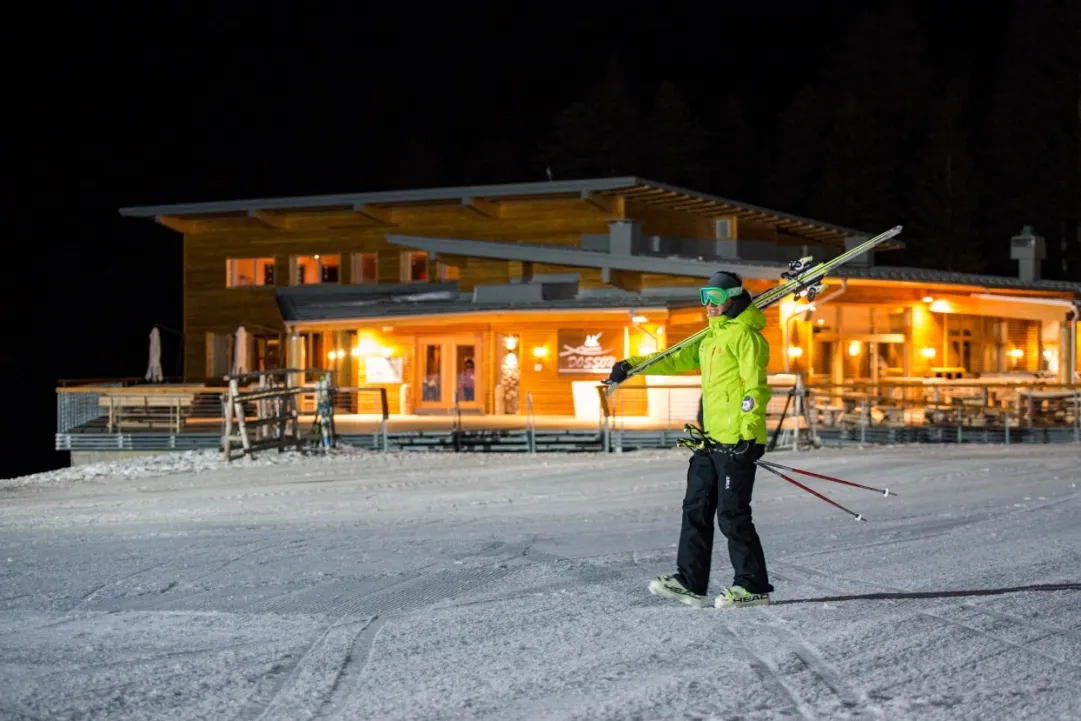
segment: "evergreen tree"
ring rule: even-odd
[[[751,202],[761,199],[763,191],[761,179],[765,172],[766,165],[760,155],[758,140],[741,102],[736,95],[722,95],[710,114],[710,132],[712,140],[710,187],[720,194],[733,199]]]
[[[841,101],[831,128],[825,137],[822,152],[822,165],[815,177],[810,193],[810,215],[818,219],[870,232],[888,227],[896,223],[893,183],[894,167],[890,164],[878,126],[868,108],[851,94]]]
[[[615,60],[611,60],[604,80],[591,91],[586,100],[574,102],[559,112],[555,120],[549,141],[542,146],[539,160],[542,167],[551,167],[555,178],[562,179],[590,176],[611,176],[635,173],[640,166],[641,152],[639,114],[620,67]]]
[[[801,91],[779,117],[768,177],[765,182],[764,205],[810,216],[809,196],[823,142],[823,137],[829,123],[828,106],[815,86],[808,86]]]
[[[975,170],[962,123],[962,103],[957,93],[949,89],[934,107],[910,193],[911,222],[905,254],[908,264],[956,271],[979,272],[984,270],[981,239],[973,224],[979,201],[979,192],[975,180]]]
[[[645,155],[643,166],[644,174],[659,181],[700,189],[706,186],[708,175],[707,165],[709,144],[705,131],[693,117],[679,90],[670,81],[664,81],[657,89],[643,139]]]

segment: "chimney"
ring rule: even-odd
[[[1020,233],[1011,238],[1011,259],[1018,261],[1018,276],[1021,281],[1028,283],[1032,283],[1041,279],[1041,264],[1046,256],[1045,238],[1034,234],[1032,225],[1024,225]]]
[[[874,265],[874,248],[850,260],[847,265],[853,266],[870,267]],[[845,236],[845,251],[850,250],[868,240],[870,236]]]
[[[609,221],[609,245],[608,252],[615,255],[632,255],[639,246],[641,227],[638,221],[621,219]]]

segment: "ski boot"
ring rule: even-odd
[[[735,608],[748,606],[769,605],[769,593],[757,594],[753,594],[749,592],[741,586],[724,587],[721,593],[715,598],[715,608]]]
[[[701,608],[705,606],[706,597],[689,591],[676,576],[662,575],[650,582],[648,589],[652,594],[666,598],[676,600],[696,608]]]

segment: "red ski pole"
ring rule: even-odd
[[[862,514],[858,514],[827,497],[819,493],[784,474],[769,465],[764,464],[760,461],[755,461],[759,466],[804,490],[855,517],[855,521],[865,521]]]
[[[769,461],[759,461],[758,463],[763,466],[763,464],[791,472],[813,477],[824,480],[847,485],[867,490],[875,491],[881,493],[885,496],[897,496],[898,494],[887,489],[882,489],[864,485],[804,470],[789,467]]]

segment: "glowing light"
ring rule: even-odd
[[[536,358],[545,358],[548,354],[548,350],[546,346],[538,346],[533,348],[533,356]]]
[[[939,299],[934,301],[930,306],[930,310],[933,312],[937,312],[946,313],[950,312],[951,308],[948,302],[944,300]]]
[[[506,336],[504,340],[504,345],[507,351],[512,351],[517,347],[518,341],[518,336]]]
[[[352,357],[367,357],[379,355],[384,355],[389,357],[394,349],[384,347],[369,336],[363,336],[356,347],[351,350]]]
[[[921,349],[921,354],[925,357],[929,359],[935,357],[937,352],[935,348],[931,347],[925,347]]]
[[[934,298],[932,296],[928,295],[923,297],[922,300],[925,303],[930,304],[934,302]]]
[[[788,355],[793,358],[797,358],[803,356],[803,349],[798,346],[793,346],[788,348]]]
[[[1008,355],[1012,358],[1018,359],[1024,357],[1025,353],[1022,349],[1018,348],[1014,348],[1009,351]]]
[[[848,352],[850,356],[856,356],[860,355],[861,349],[861,345],[860,341],[851,341],[848,347]]]
[[[649,320],[647,317],[640,315],[636,315],[632,317],[632,322],[637,324],[638,323],[645,323]]]
[[[657,349],[656,344],[652,339],[648,339],[641,342],[638,347],[638,351],[639,355],[649,355],[656,352]]]

